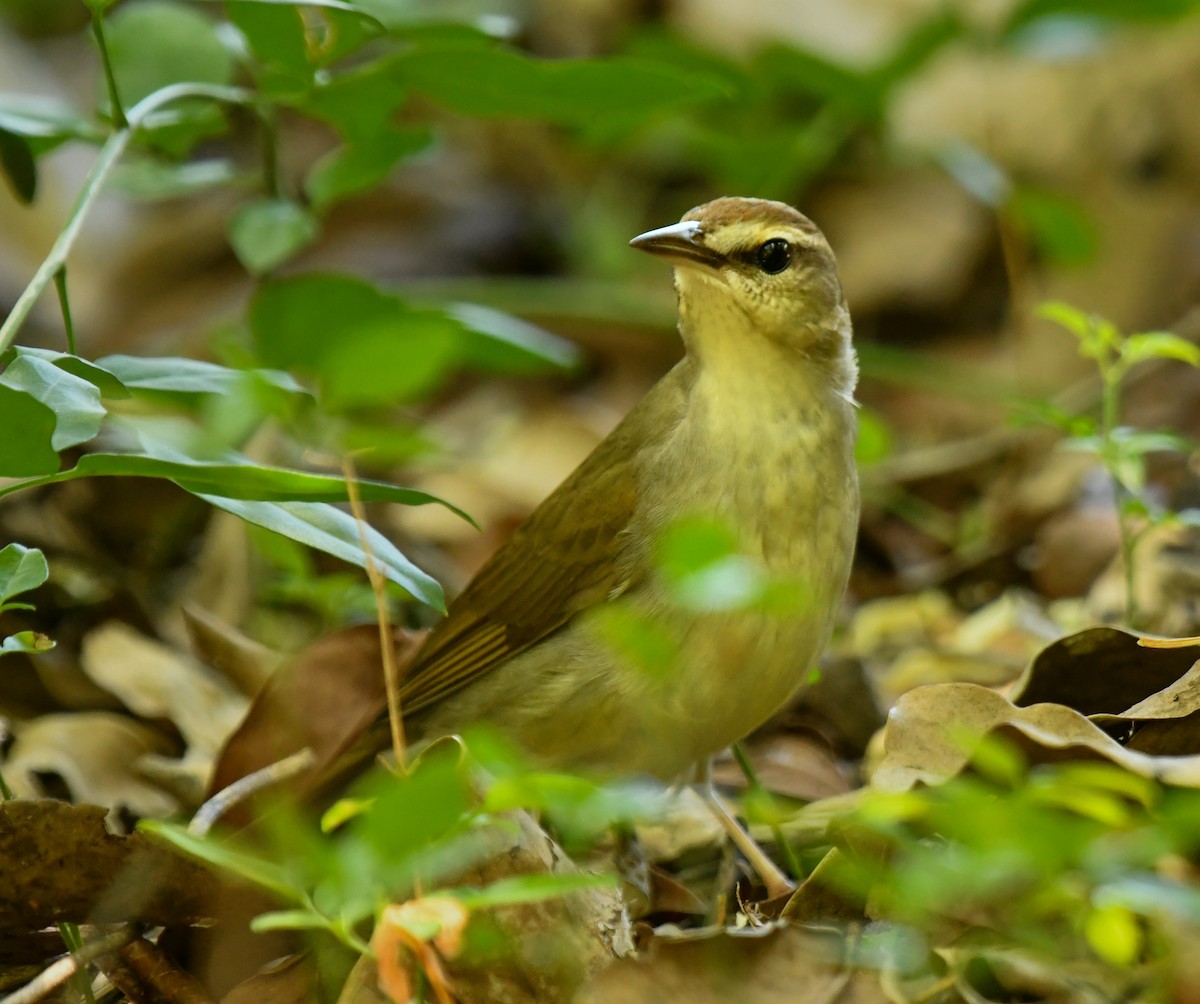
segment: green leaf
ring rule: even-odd
[[[565,370],[572,370],[581,363],[582,355],[573,344],[507,313],[475,304],[460,303],[449,306],[445,312],[462,323],[471,337],[464,340],[464,361],[488,372],[523,375],[543,372],[549,367]]]
[[[348,408],[417,400],[431,392],[456,368],[461,359],[461,329],[440,312],[409,310],[400,319],[399,330],[390,323],[356,331],[354,337],[339,345],[323,361],[321,372],[325,400],[331,408]]]
[[[35,631],[30,630],[20,632],[3,638],[0,642],[0,655],[17,653],[28,654],[35,654],[45,652],[54,648],[56,643],[47,636]]]
[[[72,354],[53,350],[23,346],[16,346],[12,351],[12,358],[29,357],[49,362],[69,373],[88,381],[98,388],[103,398],[124,399],[130,396],[129,391],[115,375],[99,365]]]
[[[41,155],[68,140],[77,138],[96,140],[103,138],[100,131],[74,108],[55,99],[37,94],[0,94],[0,130],[24,138],[35,155]]]
[[[461,324],[441,311],[415,308],[371,285],[348,276],[312,275],[263,284],[251,305],[249,323],[261,359],[268,364],[311,373],[320,383],[328,404],[347,407],[413,399],[429,391],[454,370],[460,360],[464,330]]]
[[[1089,911],[1084,924],[1084,932],[1090,945],[1097,954],[1111,965],[1125,967],[1135,964],[1141,958],[1144,942],[1144,934],[1139,918],[1126,908],[1114,904]]]
[[[318,223],[306,209],[294,201],[276,198],[254,201],[241,206],[231,221],[228,235],[230,243],[239,259],[249,272],[258,274],[269,271],[288,260],[317,237]]]
[[[1038,306],[1039,315],[1058,324],[1074,334],[1080,342],[1080,353],[1102,361],[1108,351],[1117,350],[1121,343],[1119,332],[1111,323],[1095,315],[1087,313],[1063,301],[1047,301]]]
[[[672,109],[725,96],[725,86],[716,78],[658,63],[630,58],[540,60],[501,47],[486,49],[476,45],[427,45],[414,47],[392,58],[391,65],[411,86],[456,111],[479,117],[532,118],[562,124],[587,125],[598,117],[646,119]]]
[[[1197,9],[1197,0],[1026,0],[1011,13],[1005,31],[1009,33],[1042,18],[1072,15],[1095,19],[1108,19],[1118,22],[1159,21],[1172,21],[1186,16]]]
[[[589,610],[584,621],[585,627],[611,649],[613,653],[651,680],[667,679],[674,670],[682,639],[665,624],[620,602],[602,604]]]
[[[1074,266],[1086,264],[1094,259],[1100,243],[1094,221],[1085,208],[1077,201],[1051,191],[1024,185],[1014,188],[1007,206],[1028,235],[1035,248],[1051,263],[1063,266]]]
[[[153,92],[169,84],[183,82],[226,84],[232,82],[234,65],[232,57],[220,40],[211,20],[188,5],[161,0],[146,0],[140,3],[122,5],[107,21],[106,34],[119,94],[127,108]]]
[[[158,820],[144,819],[138,822],[138,830],[169,845],[188,856],[228,872],[277,895],[287,901],[303,903],[303,891],[295,887],[289,880],[286,871],[275,863],[241,851],[212,837],[200,837],[190,833],[184,827]]]
[[[336,345],[354,337],[356,331],[389,321],[396,322],[399,313],[395,300],[368,282],[350,276],[318,273],[263,282],[250,303],[248,319],[256,351],[260,359],[270,366],[319,373],[323,359]]]
[[[307,96],[302,107],[306,112],[331,124],[349,144],[371,145],[380,133],[394,128],[393,117],[408,95],[408,88],[389,67],[386,61],[378,60],[322,82]]]
[[[58,476],[55,480],[86,476],[132,476],[165,478],[196,494],[212,494],[235,499],[267,501],[339,502],[347,499],[345,481],[339,477],[247,463],[221,463],[189,460],[174,461],[143,454],[90,453],[81,457],[75,468]],[[357,483],[363,500],[418,505],[441,501],[428,493],[377,481],[361,480]]]
[[[246,39],[252,52],[266,65],[277,65],[304,77],[310,77],[311,73],[305,29],[301,13],[293,4],[243,2],[245,0],[228,0],[225,6],[230,20]]]
[[[386,126],[368,140],[355,142],[334,150],[315,165],[305,181],[305,190],[315,209],[324,211],[337,202],[382,183],[401,160],[427,147],[433,135],[426,127],[400,128]]]
[[[93,383],[73,374],[45,359],[27,353],[17,355],[0,376],[0,384],[27,393],[53,410],[56,419],[55,430],[51,439],[51,447],[57,451],[88,441],[95,437],[107,412],[100,402],[100,392]]]
[[[874,118],[882,112],[882,94],[867,73],[797,47],[776,44],[766,47],[755,60],[754,68],[764,81],[774,88],[817,98],[824,102],[851,107],[863,117]]]
[[[439,891],[436,895],[455,899],[469,910],[542,901],[592,889],[613,887],[617,882],[614,875],[577,873],[573,874],[531,874],[496,881],[483,888],[468,888]]]
[[[866,467],[886,460],[894,452],[894,439],[891,427],[882,414],[871,409],[863,408],[859,416],[859,433],[855,449],[855,460],[858,465]]]
[[[331,921],[315,910],[301,909],[285,911],[271,911],[258,915],[251,920],[249,926],[251,931],[257,933],[278,930],[328,930],[331,926]]]
[[[362,547],[359,526],[352,516],[330,505],[308,502],[276,502],[250,501],[197,493],[213,505],[239,516],[249,522],[311,546],[360,567],[366,567],[367,559]],[[444,595],[439,583],[412,563],[385,537],[367,526],[364,532],[375,564],[384,575],[424,603],[442,613],[445,609]]]
[[[1180,336],[1169,332],[1146,332],[1129,335],[1125,340],[1120,353],[1122,362],[1131,365],[1144,361],[1169,358],[1179,360],[1194,366],[1200,366],[1200,347]]]
[[[308,394],[307,390],[285,371],[265,369],[239,370],[204,361],[181,357],[143,357],[124,355],[113,355],[97,360],[97,364],[114,375],[128,388],[147,391],[226,395],[233,393],[244,380],[251,376],[272,386],[291,393]]]
[[[0,385],[0,429],[7,430],[0,438],[0,478],[22,478],[48,475],[58,470],[61,459],[51,443],[56,431],[57,420],[53,410],[24,391]]]
[[[128,157],[115,170],[107,190],[118,192],[128,198],[151,201],[178,198],[202,192],[212,188],[227,185],[239,177],[238,169],[232,161],[224,158],[210,158],[182,163],[170,163],[148,156]]]
[[[27,205],[32,203],[36,195],[37,185],[37,171],[35,158],[31,146],[24,137],[0,127],[0,164],[19,202]]]
[[[20,544],[12,543],[0,550],[0,607],[6,606],[13,597],[36,588],[48,580],[49,573],[48,566],[44,555],[40,550],[26,547]]]

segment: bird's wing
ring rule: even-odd
[[[418,654],[402,685],[401,702],[406,714],[418,712],[476,680],[511,657],[556,631],[579,611],[629,587],[630,570],[622,557],[626,530],[636,510],[637,482],[634,469],[636,449],[629,433],[631,424],[628,417],[492,556],[452,604],[446,619],[435,628]]]

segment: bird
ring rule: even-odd
[[[408,665],[399,692],[407,735],[435,738],[481,722],[507,736],[541,763],[614,775],[646,774],[672,780],[763,724],[803,686],[827,641],[846,588],[857,533],[859,493],[855,462],[857,364],[850,317],[830,245],[815,223],[786,203],[755,198],[721,197],[692,209],[677,223],[639,234],[629,244],[673,266],[683,357],[543,503],[512,533],[459,594]],[[659,567],[659,549],[676,521],[692,514],[730,526],[741,553],[769,575],[800,584],[805,601],[792,609],[699,608],[679,603]],[[658,673],[634,664],[605,636],[601,613],[621,608],[673,641],[676,651]],[[379,748],[388,744],[383,719],[374,729]]]

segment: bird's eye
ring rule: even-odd
[[[792,249],[788,241],[777,238],[766,241],[759,246],[755,254],[755,260],[758,267],[767,274],[778,274],[787,268],[790,262]]]

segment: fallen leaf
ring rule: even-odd
[[[218,792],[240,778],[309,746],[315,755],[314,777],[369,727],[387,706],[378,628],[374,625],[361,625],[330,633],[312,643],[275,673],[254,700],[245,717],[221,750],[210,782],[209,793]],[[424,635],[395,628],[396,658],[401,675]]]
[[[16,739],[3,768],[6,780],[19,797],[36,797],[46,794],[40,775],[57,775],[68,789],[73,800],[105,806],[115,824],[123,808],[138,816],[163,817],[178,812],[179,802],[168,793],[142,779],[135,766],[147,754],[166,755],[172,747],[161,732],[145,724],[112,712],[80,712],[46,715],[15,727]]]
[[[1071,635],[1051,644],[1038,653],[1015,686],[1011,695],[1014,703],[1023,706],[1044,703],[1063,704],[1087,715],[1103,714],[1118,715],[1179,680],[1196,663],[1196,653],[1189,649],[1148,649],[1140,646],[1136,635],[1108,627],[1096,627]]]
[[[1156,757],[1124,748],[1079,712],[1065,706],[1045,703],[1018,708],[996,692],[971,684],[946,684],[920,688],[904,696],[892,711],[884,737],[884,755],[870,778],[873,787],[901,792],[919,783],[935,785],[961,772],[969,764],[972,742],[986,735],[998,735],[1018,745],[1030,764],[1085,759],[1104,759],[1167,784],[1200,787],[1200,757]]]
[[[834,1000],[847,1004],[888,1001],[875,974],[845,967],[842,937],[780,924],[754,928],[707,930],[679,940],[655,936],[637,960],[619,961],[585,987],[575,999],[576,1004],[661,1004],[666,1001],[686,1001],[690,1004],[726,1004],[731,1001],[753,1001],[757,1004],[826,1004]]]
[[[36,930],[58,922],[93,923],[141,921],[150,925],[173,926],[200,922],[211,917],[210,907],[219,883],[208,869],[179,857],[138,833],[125,836],[113,834],[105,826],[105,809],[91,805],[72,805],[50,800],[17,800],[0,803],[0,918],[0,931]]]
[[[83,639],[80,662],[87,675],[116,696],[133,712],[147,719],[164,718],[175,724],[186,744],[180,771],[197,779],[196,793],[202,792],[216,754],[244,714],[249,701],[228,682],[190,656],[140,634],[122,622],[113,621],[96,628]]]

